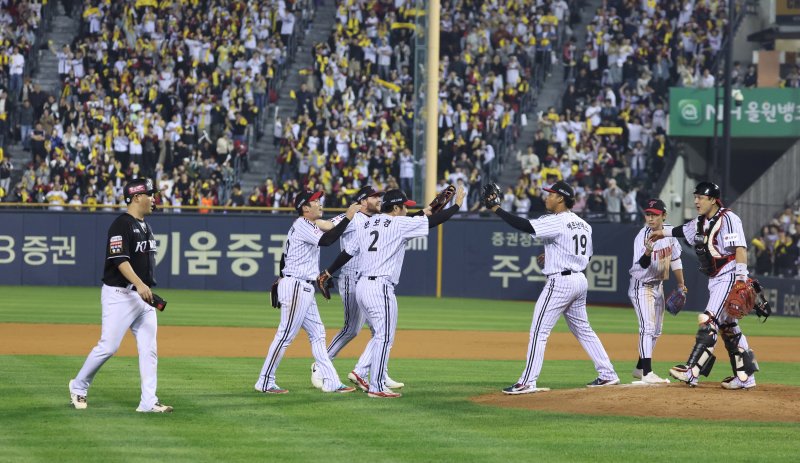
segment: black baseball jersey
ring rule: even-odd
[[[119,265],[125,261],[129,261],[137,276],[146,284],[151,287],[157,285],[154,276],[155,261],[157,246],[152,230],[145,221],[139,221],[128,213],[124,213],[114,220],[108,231],[108,238],[106,244],[106,257],[104,269],[104,275],[102,281],[109,286],[125,287],[131,284],[118,269]]]

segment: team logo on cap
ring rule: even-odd
[[[143,184],[139,184],[132,187],[130,187],[128,191],[130,196],[137,194],[144,193],[148,190],[148,186]]]

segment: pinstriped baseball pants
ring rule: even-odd
[[[665,303],[662,284],[646,284],[632,277],[630,284],[628,295],[633,305],[639,323],[639,340],[638,349],[640,358],[651,358],[658,338],[661,335],[665,308]]]
[[[356,288],[356,294],[358,303],[366,313],[367,319],[375,331],[366,349],[371,352],[371,356],[369,372],[369,391],[376,392],[384,390],[384,383],[386,379],[389,357],[395,336],[397,321],[398,307],[393,284],[386,279],[381,277],[374,280],[362,277],[358,282]]]
[[[287,349],[302,328],[306,331],[310,342],[313,354],[323,380],[323,391],[333,391],[342,384],[326,350],[325,329],[320,316],[314,295],[314,287],[305,281],[290,277],[285,277],[280,280],[278,287],[278,296],[281,307],[281,319],[274,338],[271,344],[255,387],[263,391],[276,386],[275,373]]]
[[[526,363],[518,383],[535,385],[541,371],[547,340],[559,317],[563,314],[568,327],[592,360],[601,379],[610,380],[619,379],[600,340],[589,324],[586,308],[587,281],[584,273],[574,273],[566,276],[556,275],[549,277],[536,304],[530,334]]]

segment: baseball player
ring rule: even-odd
[[[276,334],[272,342],[255,386],[256,391],[271,394],[284,394],[289,392],[276,384],[275,374],[286,349],[298,334],[301,327],[307,332],[314,356],[323,380],[322,391],[326,392],[347,393],[355,389],[342,384],[326,350],[325,328],[320,317],[315,298],[315,280],[319,268],[320,246],[330,246],[340,237],[359,208],[357,204],[351,205],[339,223],[326,231],[321,230],[315,222],[322,217],[323,208],[320,202],[321,192],[302,191],[296,196],[294,205],[299,215],[289,230],[281,263],[280,279],[278,285],[278,300],[280,304],[281,318]]]
[[[682,268],[680,243],[674,238],[662,240],[654,243],[649,240],[650,232],[662,229],[667,215],[665,204],[661,199],[649,199],[644,211],[646,224],[637,235],[634,241],[633,263],[630,270],[631,280],[628,294],[632,302],[639,324],[639,360],[632,374],[637,379],[636,384],[654,384],[669,383],[669,379],[661,378],[652,370],[652,355],[656,342],[662,331],[665,303],[663,291],[663,281],[669,278],[669,268],[674,272],[680,290],[686,291]]]
[[[338,289],[344,305],[344,325],[340,331],[332,340],[328,348],[328,354],[332,360],[350,341],[356,337],[367,320],[366,313],[360,308],[356,299],[356,286],[358,270],[358,259],[354,258],[342,267],[338,281]],[[384,192],[378,192],[370,186],[364,186],[353,197],[354,202],[361,205],[361,209],[353,218],[340,239],[341,250],[345,249],[355,238],[356,232],[371,217],[380,212],[381,198]],[[368,371],[372,354],[370,350],[366,349],[359,358],[355,371]],[[318,388],[322,388],[322,378],[315,362],[311,368],[312,372],[311,379],[312,384]],[[392,380],[387,373],[386,386],[392,389],[398,389],[404,387],[404,383]],[[345,214],[341,214],[331,219],[331,223],[338,223]],[[368,323],[370,331],[374,335],[374,328]],[[349,378],[355,374],[351,372]]]
[[[650,242],[656,242],[665,237],[683,238],[693,247],[700,261],[700,271],[709,277],[709,299],[704,313],[698,315],[699,328],[696,337],[696,342],[686,363],[677,365],[670,370],[671,376],[692,386],[696,386],[700,375],[708,376],[716,358],[713,353],[718,334],[721,334],[733,369],[733,375],[724,379],[720,385],[726,389],[748,389],[756,386],[754,373],[759,369],[753,353],[735,318],[730,316],[723,308],[725,299],[731,291],[735,281],[747,281],[747,243],[740,218],[730,210],[722,206],[720,187],[712,182],[700,182],[694,190],[694,203],[699,216],[681,226],[664,228],[651,233]]]
[[[143,218],[155,210],[155,195],[157,191],[150,179],[138,179],[128,182],[122,191],[128,210],[114,220],[108,230],[104,265],[103,286],[101,291],[102,321],[101,336],[98,343],[92,350],[75,378],[69,381],[70,403],[77,409],[86,409],[88,390],[96,374],[108,359],[117,351],[126,331],[130,329],[136,339],[138,350],[141,381],[141,397],[136,412],[171,413],[174,407],[161,404],[156,396],[157,378],[157,316],[154,308],[150,305],[153,301],[153,294],[150,288],[156,285],[154,274],[157,246],[153,231]]]
[[[372,398],[399,398],[402,394],[392,391],[386,384],[386,372],[390,353],[395,337],[398,309],[394,288],[399,282],[407,242],[411,239],[428,235],[428,230],[446,221],[456,213],[463,203],[465,194],[463,188],[458,188],[456,195],[456,204],[432,216],[430,207],[425,207],[419,215],[407,216],[407,208],[417,204],[408,199],[402,190],[389,190],[384,195],[380,214],[372,217],[361,226],[354,239],[325,272],[330,275],[347,263],[352,257],[361,255],[358,265],[360,274],[356,287],[356,300],[366,313],[368,321],[374,329],[374,333],[366,349],[372,354],[369,363],[369,378],[367,382],[367,372],[359,366],[347,377]]]
[[[514,395],[550,390],[546,388],[537,388],[537,382],[542,366],[547,340],[553,327],[562,313],[569,328],[593,361],[599,376],[586,386],[591,387],[601,387],[619,384],[619,379],[600,340],[589,324],[586,308],[587,280],[583,273],[593,253],[591,226],[571,211],[575,198],[574,191],[566,182],[558,181],[544,191],[550,193],[545,200],[546,210],[551,213],[536,219],[527,220],[500,209],[501,195],[499,188],[493,184],[485,186],[483,197],[485,205],[515,229],[528,233],[543,240],[545,247],[545,263],[542,271],[547,277],[547,281],[537,302],[532,323],[525,367],[518,381],[502,391],[506,394]]]

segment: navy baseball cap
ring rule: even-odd
[[[567,199],[574,199],[574,191],[570,185],[563,181],[558,181],[548,188],[543,188],[544,191],[551,193],[555,193],[560,195]]]
[[[133,180],[132,180],[126,184],[123,190],[123,194],[126,204],[130,204],[134,196],[138,194],[142,194],[155,195],[158,191],[156,189],[152,180],[143,178],[138,178]]]
[[[666,209],[665,204],[662,200],[655,198],[657,199],[650,199],[647,201],[647,205],[644,211],[645,213],[658,214],[662,215],[666,213]]]
[[[393,206],[398,205],[404,205],[408,207],[414,206],[418,203],[412,200],[409,200],[406,195],[403,191],[398,189],[394,189],[386,192],[383,197],[382,204],[382,211],[391,211]]]
[[[312,192],[308,190],[304,190],[298,194],[295,198],[294,206],[296,210],[301,211],[302,207],[310,202],[318,200],[319,198],[323,196],[323,191],[318,191]]]
[[[363,186],[353,197],[353,202],[358,203],[363,200],[369,197],[380,196],[384,195],[384,192],[380,192],[376,191],[373,187],[369,186]]]

